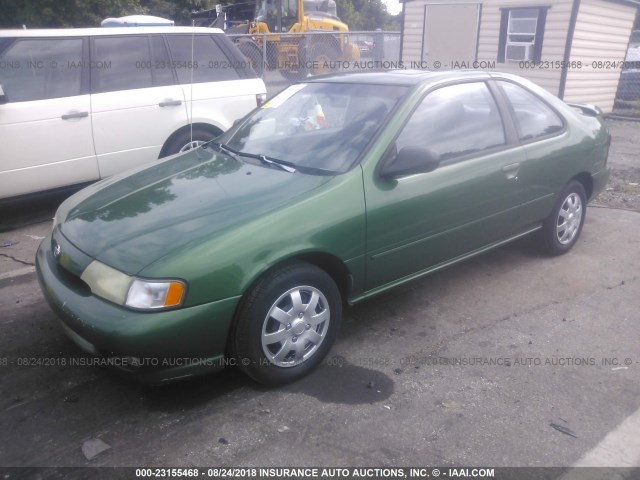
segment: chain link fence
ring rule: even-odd
[[[372,71],[398,68],[400,64],[400,32],[380,31],[338,32],[315,31],[302,33],[258,34],[228,34],[229,38],[233,41],[265,82],[269,94],[273,94],[288,85],[310,76],[347,71]]]
[[[631,41],[626,55],[621,74],[613,113],[618,115],[630,117],[640,118],[640,29],[633,32]]]
[[[338,32],[314,31],[305,33],[231,34],[227,35],[239,48],[265,82],[268,94],[272,95],[288,85],[310,76],[339,72],[375,71],[402,68],[400,57],[401,33],[392,31],[364,31]],[[623,66],[613,113],[623,116],[640,118],[640,33],[636,33],[630,45]]]

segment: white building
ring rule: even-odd
[[[474,68],[490,69],[519,74],[539,84],[566,101],[592,103],[608,112],[612,110],[627,49],[640,2],[633,0],[474,0],[467,1],[425,0],[404,0],[403,7],[401,58],[406,67],[419,66],[430,68]]]

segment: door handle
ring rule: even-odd
[[[158,105],[161,107],[173,106],[177,106],[181,105],[182,101],[180,100],[167,100],[160,102]]]
[[[88,112],[70,112],[72,113],[68,113],[61,116],[62,119],[65,120],[76,118],[81,118],[88,117]]]
[[[505,175],[507,179],[517,181],[518,179],[518,173],[520,165],[519,163],[515,163],[513,164],[507,165],[502,168],[502,170]]]

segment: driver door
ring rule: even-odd
[[[434,171],[391,179],[383,178],[377,173],[380,169],[364,170],[367,213],[367,291],[442,265],[514,234],[514,212],[517,205],[517,166],[524,158],[524,152],[504,130],[501,114],[486,82],[476,81],[442,87],[428,93],[410,117],[395,141],[396,152],[406,146],[427,148],[436,154],[441,163]]]

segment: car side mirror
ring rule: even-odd
[[[8,98],[4,91],[2,84],[0,84],[0,104],[4,104],[8,103]]]
[[[440,163],[439,155],[427,148],[412,146],[408,146],[402,148],[397,155],[384,165],[380,172],[380,176],[386,179],[390,179],[422,173],[427,173],[436,170]]]

